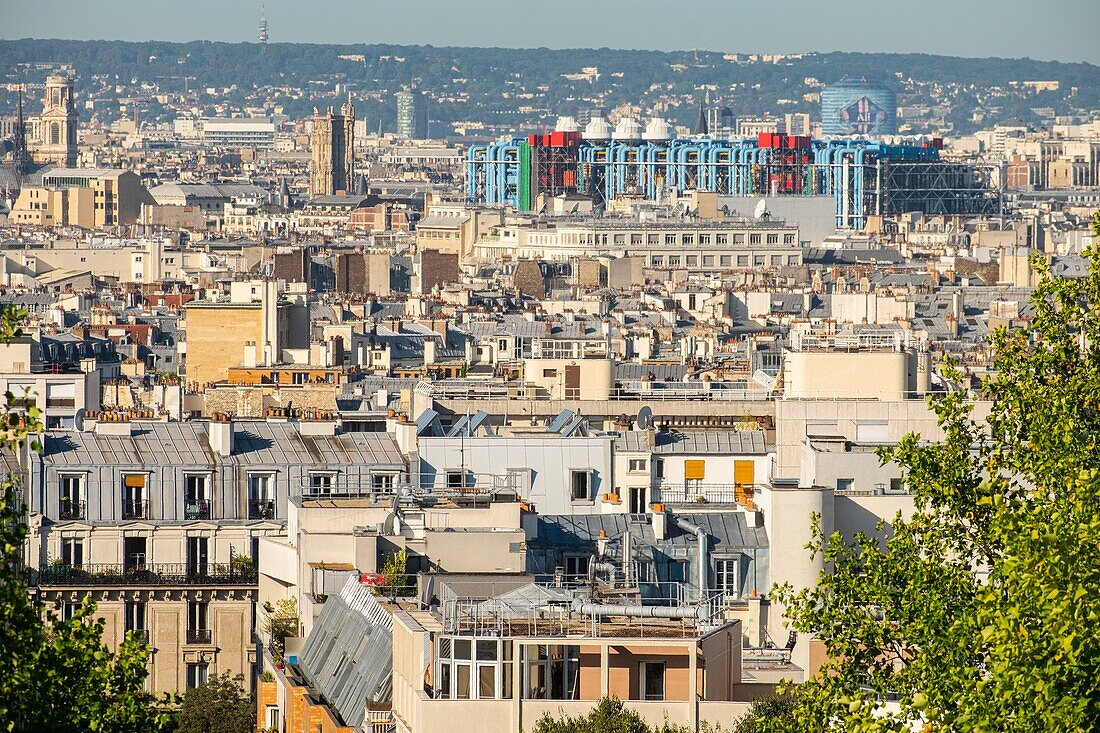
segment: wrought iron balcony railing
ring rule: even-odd
[[[207,585],[255,585],[258,578],[256,564],[237,561],[229,564],[208,563],[204,565],[172,564],[146,564],[129,566],[121,563],[72,565],[64,564],[54,564],[48,565],[31,574],[31,582],[40,586],[184,586]]]
[[[63,521],[78,520],[82,520],[87,518],[86,511],[86,505],[84,501],[61,499],[58,519]]]
[[[212,639],[212,634],[210,629],[188,629],[186,633],[186,644],[210,644]]]

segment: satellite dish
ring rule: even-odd
[[[635,424],[636,430],[643,431],[648,430],[652,424],[653,414],[652,409],[648,406],[643,406],[638,413]]]
[[[754,216],[756,219],[760,219],[764,218],[768,216],[767,206],[766,203],[766,199],[761,199],[755,207]]]

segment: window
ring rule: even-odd
[[[790,255],[787,259],[787,264],[790,266],[796,266],[799,264],[797,255]]]
[[[446,485],[448,489],[456,490],[465,488],[465,472],[461,471],[451,471],[446,474]]]
[[[651,233],[647,235],[647,244],[651,245],[655,245],[659,244],[659,234]]]
[[[565,558],[565,573],[568,579],[576,579],[586,577],[588,573],[590,557],[586,556],[570,556]]]
[[[761,244],[761,234],[751,234],[749,240],[749,244]]]
[[[836,491],[851,491],[854,487],[854,478],[838,478],[836,482]]]
[[[698,255],[687,255],[685,258],[685,262],[687,266],[698,266]]]
[[[275,507],[272,474],[257,474],[249,474],[247,479],[249,496],[249,519],[275,519]]]
[[[60,507],[59,518],[63,520],[85,519],[83,495],[83,476],[78,474],[63,474],[59,477]]]
[[[148,507],[145,497],[147,474],[123,474],[123,497],[122,518],[126,520],[149,519]]]
[[[557,378],[557,369],[543,369],[543,378]]]
[[[332,493],[334,478],[334,474],[330,473],[315,473],[310,474],[309,478],[310,484],[310,493],[314,495],[328,495]]]
[[[591,472],[587,470],[573,470],[571,473],[571,501],[590,501],[590,496]]]
[[[905,493],[906,491],[905,482],[903,478],[899,477],[890,478],[890,493]]]
[[[125,604],[125,615],[126,631],[131,632],[141,632],[146,630],[146,606],[145,602],[139,601],[127,601]]]
[[[190,601],[188,607],[187,644],[209,644],[211,640],[211,633],[209,627],[209,603],[204,601]]]
[[[209,556],[208,552],[209,542],[208,538],[203,536],[193,536],[187,538],[187,564],[188,576],[194,578],[200,578],[208,575],[208,566]]]
[[[639,245],[643,243],[643,235],[639,233],[631,234],[631,244],[635,245]]]
[[[699,234],[699,245],[707,245],[711,244],[712,238],[710,234]]]
[[[784,244],[795,244],[795,235],[792,233],[784,234]]]
[[[67,601],[62,604],[62,619],[66,621],[72,620],[80,606],[79,603]]]
[[[620,233],[618,234],[614,234],[613,237],[614,244],[624,244],[626,240],[625,239],[625,234]]]
[[[647,506],[647,491],[646,487],[631,487],[629,499],[629,512],[632,514],[645,514]]]
[[[207,491],[207,482],[209,478],[205,475],[194,474],[185,476],[185,520],[211,519],[209,497]]]
[[[630,459],[628,465],[628,470],[633,473],[645,472],[647,468],[647,460],[643,458],[638,459]]]
[[[720,255],[720,266],[727,267],[732,265],[732,256],[728,255]]]
[[[528,699],[549,699],[554,700],[579,699],[579,645],[534,645],[524,647],[524,697]]]
[[[653,256],[651,259],[651,265],[656,267],[660,267],[664,266],[665,260],[663,256]]]
[[[83,564],[83,540],[80,538],[63,538],[61,542],[61,559],[63,564],[78,567]]]
[[[724,245],[728,243],[728,233],[719,233],[715,235],[715,243],[720,245]]]
[[[280,726],[280,720],[279,709],[277,705],[268,705],[266,708],[266,722],[269,729],[279,730]]]
[[[665,692],[665,662],[641,662],[642,699],[659,701],[664,700]]]
[[[782,256],[778,255],[771,255],[770,261],[772,266],[781,266],[783,261]]]
[[[670,267],[676,267],[680,266],[681,260],[680,256],[669,256],[668,263]]]
[[[664,479],[664,460],[661,458],[655,458],[653,462],[653,467],[654,477],[658,479]]]
[[[702,260],[702,265],[705,267],[714,267],[714,255],[703,255]]]
[[[779,240],[779,235],[776,233],[769,233],[766,237],[766,242],[769,244],[778,244]]]
[[[691,245],[695,243],[695,234],[684,234],[682,237],[682,243],[686,245]]]
[[[749,255],[739,255],[737,258],[737,265],[741,267],[747,267],[749,264]]]
[[[673,245],[677,244],[676,235],[672,234],[665,234],[665,245]]]
[[[371,478],[372,490],[376,492],[389,492],[393,490],[395,480],[395,476],[391,474],[372,473]]]
[[[188,663],[186,671],[186,683],[188,689],[193,689],[206,684],[208,677],[208,665],[204,663]]]
[[[740,563],[738,559],[720,559],[716,561],[716,582],[717,590],[730,597],[739,597],[739,575]]]

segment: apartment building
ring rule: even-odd
[[[491,260],[540,258],[558,260],[613,254],[623,257],[641,257],[646,268],[662,270],[688,270],[704,273],[717,273],[725,270],[802,265],[802,254],[797,227],[777,221],[737,219],[707,219],[685,220],[617,218],[572,220],[561,218],[550,221],[527,224],[508,224],[490,229],[490,234],[474,243],[474,255]]]
[[[139,219],[142,204],[153,204],[154,200],[135,173],[123,170],[88,168],[53,168],[43,174],[39,185],[24,187],[13,205],[9,218],[16,223],[34,226],[68,226],[92,229],[133,224]]]

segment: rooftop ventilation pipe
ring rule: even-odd
[[[621,616],[642,618],[689,619],[704,620],[708,615],[708,608],[704,605],[686,607],[648,606],[637,604],[601,604],[575,599],[573,606],[575,611],[582,614],[594,616]]]
[[[705,595],[708,584],[709,567],[708,546],[708,535],[702,527],[692,524],[681,518],[676,518],[675,522],[677,526],[686,531],[694,533],[698,543],[697,570],[698,597],[701,602]]]

